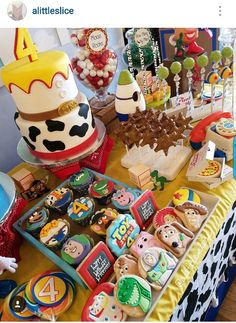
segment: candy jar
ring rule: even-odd
[[[117,68],[117,56],[114,50],[107,47],[108,43],[108,37],[105,29],[99,28],[87,29],[83,29],[69,29],[72,43],[78,48],[77,55],[72,60],[72,67],[74,72],[83,85],[95,92],[95,96],[91,99],[90,104],[92,108],[100,109],[112,105],[115,99],[115,95],[107,93],[107,89],[112,81]]]
[[[153,52],[152,45],[151,41],[147,41],[147,44],[140,44],[138,45],[137,41],[135,39],[135,34],[136,30],[135,29],[131,29],[126,32],[125,37],[127,38],[128,42],[123,51],[123,57],[125,64],[126,64],[130,67],[132,61],[132,67],[140,71],[142,66],[141,67],[140,50],[141,49],[143,56],[144,62],[144,67],[146,68],[154,62],[154,57]],[[142,31],[146,32],[147,29],[141,28],[140,28],[138,32],[142,33]]]

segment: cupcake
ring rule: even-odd
[[[65,214],[67,211],[67,209],[73,197],[73,193],[72,192],[69,188],[65,187],[62,187],[51,192],[47,197],[45,201],[45,205],[48,207],[60,212],[61,213]]]
[[[91,217],[94,212],[95,206],[95,204],[92,198],[88,197],[81,197],[77,199],[76,199],[72,202],[70,204],[68,208],[67,213],[70,219],[74,221],[83,226],[86,226],[90,221]]]
[[[111,181],[107,179],[100,179],[96,181],[89,187],[89,193],[93,198],[97,200],[97,202],[101,205],[106,205],[110,203],[111,202],[111,198],[114,192],[115,192],[114,183]]]
[[[106,231],[109,226],[112,222],[112,221],[116,219],[118,215],[118,213],[116,210],[109,208],[103,208],[95,213],[91,218],[90,225],[91,230],[97,234],[100,235],[104,236],[106,235]]]
[[[79,265],[82,261],[88,254],[91,250],[93,246],[93,242],[91,238],[88,236],[84,234],[79,234],[81,235],[75,235],[69,238],[68,239],[63,245],[61,251],[61,256],[64,261],[71,265]]]
[[[50,248],[57,248],[66,240],[69,235],[70,230],[70,226],[68,222],[66,220],[62,219],[56,219],[58,220],[53,220],[45,225],[41,230],[39,236],[40,242]]]
[[[124,212],[128,211],[131,205],[141,194],[142,193],[138,190],[130,188],[123,188],[123,189],[116,191],[113,195],[111,201],[112,199],[112,203],[116,208],[117,209]]]
[[[37,235],[40,231],[43,226],[48,222],[49,216],[49,210],[44,207],[39,207],[35,209],[35,210],[28,218],[26,222],[26,231],[34,235]]]
[[[89,186],[93,183],[94,179],[94,174],[90,171],[87,169],[82,169],[80,172],[76,173],[70,177],[69,181],[69,185],[72,189],[76,191],[82,196],[87,195]]]

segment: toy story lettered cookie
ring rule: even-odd
[[[70,229],[70,225],[69,224],[66,220],[62,219],[59,219],[55,220],[55,219],[45,225],[41,230],[39,236],[41,244],[42,243],[48,247],[51,248],[55,247],[59,247],[64,240],[68,237]]]
[[[118,215],[118,213],[116,210],[109,208],[103,208],[95,213],[91,218],[90,223],[90,227],[92,231],[99,235],[103,235],[102,236],[106,235],[106,231],[112,222],[112,221],[116,219]]]
[[[117,282],[115,286],[115,292],[114,290],[115,298],[116,302],[119,307],[131,317],[141,317],[145,315],[149,310],[151,306],[152,298],[151,288],[149,284],[142,278],[134,275],[127,275],[120,278]]]
[[[112,202],[116,209],[123,211],[128,211],[131,205],[141,194],[142,193],[138,190],[130,188],[125,189],[124,187],[123,189],[119,190],[113,194],[112,198]]]
[[[131,246],[129,250],[136,258],[140,257],[145,250],[151,247],[161,247],[161,245],[159,241],[151,234],[147,232],[143,231],[142,230]]]
[[[197,193],[190,189],[186,188],[179,188],[173,195],[173,201],[174,205],[177,205],[182,204],[187,201],[192,201],[198,203],[202,202],[201,201],[200,198]]]
[[[81,320],[85,322],[90,321],[100,321],[104,322],[109,321],[125,321],[127,316],[125,312],[115,303],[114,296],[114,284],[106,282],[99,285],[93,292],[88,299],[82,311]]]
[[[116,279],[118,280],[121,277],[125,275],[139,275],[138,264],[138,259],[133,256],[129,254],[124,254],[126,255],[121,255],[116,261],[113,267],[116,275]]]
[[[117,256],[119,256],[127,252],[130,247],[139,233],[140,229],[138,225],[135,220],[134,220],[130,214],[119,214],[117,218],[111,224],[108,228],[107,230],[106,237],[106,242],[111,251]]]
[[[179,217],[182,221],[186,228],[187,228],[193,232],[195,232],[199,230],[203,221],[207,218],[208,214],[208,208],[203,205],[196,203],[190,202],[186,202],[182,204],[175,207],[175,212]]]
[[[160,227],[155,231],[155,237],[163,244],[164,248],[172,252],[175,256],[179,258],[180,257],[184,254],[188,246],[193,239],[194,238],[194,234],[189,230],[180,224],[176,222],[171,223],[173,224],[167,224]]]
[[[79,265],[84,258],[88,255],[93,246],[91,239],[86,235],[85,234],[81,234],[79,235],[75,235],[69,238],[63,245],[61,251],[61,256],[63,260],[64,260],[71,265]]]
[[[153,248],[146,249],[144,253],[139,257],[138,262],[138,266],[140,274],[155,290],[161,290],[172,273],[175,268],[177,263],[177,259],[169,252],[157,247],[151,247]]]
[[[165,224],[169,224],[173,222],[177,222],[181,223],[181,221],[175,212],[174,208],[172,207],[167,207],[157,211],[153,218],[153,225],[155,229]]]
[[[74,221],[83,226],[85,226],[89,224],[90,220],[95,208],[95,204],[93,199],[87,196],[88,197],[81,197],[71,202],[68,208],[67,213],[70,219]]]
[[[67,208],[70,203],[72,199],[73,195],[72,191],[68,188],[64,187],[60,188],[59,188],[51,192],[47,197],[45,201],[45,205],[48,207],[65,214],[67,212]]]

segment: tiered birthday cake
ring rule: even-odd
[[[57,161],[66,159],[72,156],[79,154],[91,146],[97,138],[98,134],[88,101],[84,94],[78,91],[72,72],[69,58],[63,51],[46,51],[48,52],[38,53],[38,59],[32,62],[26,56],[9,64],[2,69],[1,74],[3,82],[12,96],[17,106],[18,111],[15,115],[15,122],[32,153],[34,155],[40,159]]]

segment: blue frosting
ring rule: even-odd
[[[9,207],[9,203],[10,203],[8,195],[6,193],[1,185],[0,186],[0,219],[4,216]]]

